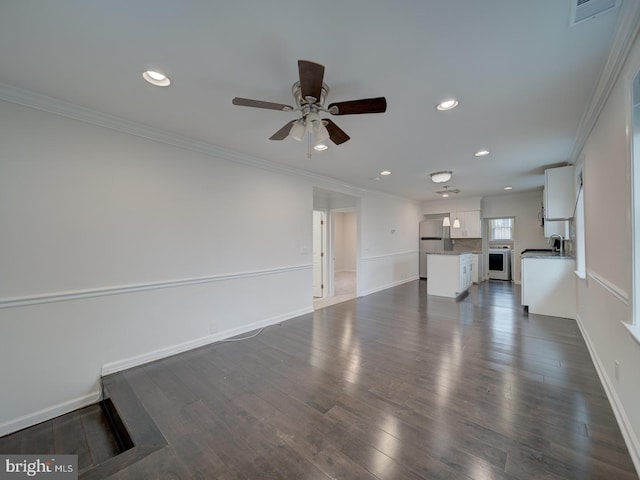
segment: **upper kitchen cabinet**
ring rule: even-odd
[[[460,228],[450,228],[450,238],[482,238],[481,223],[481,219],[480,210],[476,211],[467,211],[452,213],[450,216],[452,224],[456,218],[460,221]]]
[[[545,205],[545,221],[552,220],[566,220],[572,218],[575,198],[574,195],[574,166],[561,167],[545,170],[544,207]]]

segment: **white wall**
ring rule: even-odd
[[[587,279],[578,281],[578,320],[621,426],[636,468],[640,470],[640,380],[637,372],[640,361],[640,343],[632,337],[623,322],[632,320],[632,271],[630,211],[630,140],[628,136],[633,130],[631,122],[631,82],[640,67],[640,41],[636,39],[634,46],[612,91],[583,149],[585,210]],[[615,361],[620,363],[620,379],[615,378]]]
[[[483,219],[514,217],[515,221],[514,240],[514,264],[512,270],[513,281],[520,283],[521,274],[520,253],[527,248],[550,248],[544,235],[544,229],[539,225],[537,216],[542,200],[542,190],[528,192],[506,194],[482,197],[482,213]]]
[[[255,167],[41,111],[0,101],[0,316],[0,436],[98,400],[100,373],[115,371],[312,311],[312,218],[314,185],[329,190],[331,182]],[[368,276],[365,289],[372,291],[417,278],[417,252],[414,265],[407,265],[408,252],[417,250],[418,207],[412,203],[375,193],[342,187],[346,196],[358,192],[357,215],[364,228],[357,241],[368,244],[389,270]],[[365,274],[381,261],[359,258]],[[393,223],[400,233],[390,240],[388,228]]]
[[[424,214],[434,214],[449,213],[461,211],[474,211],[481,210],[481,203],[482,197],[457,198],[453,196],[449,198],[430,201],[422,204],[422,210]]]
[[[356,272],[357,264],[357,220],[355,212],[335,212],[332,214],[333,224],[334,242],[335,272],[345,271],[350,272]]]
[[[423,218],[420,205],[389,196],[380,196],[367,195],[361,199],[361,221],[359,231],[361,235],[361,265],[358,271],[358,292],[364,294],[370,293],[418,278],[419,223]]]

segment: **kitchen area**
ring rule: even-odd
[[[575,229],[574,217],[582,191],[581,182],[576,196],[574,185],[575,172],[573,166],[564,166],[545,170],[545,184],[540,218],[544,231],[544,236],[549,239],[549,249],[525,249],[521,255],[521,304],[530,313],[575,319],[577,314],[576,287],[577,272],[575,251],[572,239],[572,224]]]
[[[420,239],[419,272],[422,279],[433,279],[427,282],[427,291],[429,295],[456,297],[467,291],[473,283],[479,283],[485,280],[482,238],[482,223],[479,209],[474,211],[456,212],[430,215],[426,215],[419,227]]]
[[[457,198],[455,202],[438,200],[425,204],[424,217],[419,230],[420,245],[419,268],[420,278],[427,279],[427,294],[456,298],[462,295],[475,283],[486,281],[512,282],[520,288],[519,294],[523,308],[531,313],[575,319],[576,263],[573,241],[575,225],[572,221],[576,204],[573,166],[552,167],[545,171],[545,185],[543,190],[498,195],[467,199]]]

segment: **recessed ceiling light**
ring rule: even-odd
[[[444,198],[448,198],[449,196],[449,194],[445,193],[446,194],[442,194],[443,199]]]
[[[508,186],[504,187],[504,190],[511,190],[514,188],[511,186]]]
[[[169,78],[165,75],[157,71],[147,70],[142,75],[145,80],[152,85],[164,87],[169,86],[171,82]]]
[[[329,148],[328,147],[328,146],[324,144],[318,144],[314,146],[314,149],[317,151],[323,151]]]
[[[454,108],[459,105],[458,104],[459,102],[455,99],[448,99],[443,101],[436,106],[437,110],[442,111],[443,111],[449,110]]]
[[[370,179],[373,181],[379,181],[382,179],[379,177],[374,177]]]
[[[477,157],[481,157],[489,155],[490,152],[487,150],[480,150],[473,154]]]
[[[380,175],[385,176],[387,176],[391,174],[391,171],[387,170],[384,170],[380,172]]]

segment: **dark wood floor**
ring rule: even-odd
[[[112,467],[103,478],[118,479],[472,479],[476,480],[521,479],[638,479],[613,414],[575,321],[523,313],[518,288],[507,282],[491,281],[472,288],[470,294],[460,301],[426,295],[426,281],[417,281],[314,312],[269,328],[253,339],[209,346],[107,377],[106,382],[130,394],[125,406],[139,402],[158,428],[153,445],[137,458]],[[124,411],[125,423],[135,423],[138,415]],[[119,394],[111,395],[117,407]]]
[[[72,412],[4,437],[0,438],[0,454],[71,454],[78,455],[78,470],[81,475],[111,458],[114,458],[121,452],[113,435],[100,405],[96,404]]]

